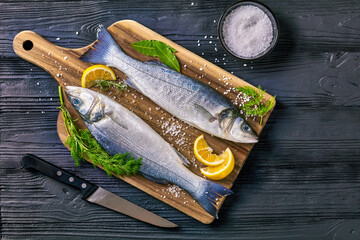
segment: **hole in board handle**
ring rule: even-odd
[[[23,48],[27,51],[31,50],[33,47],[33,42],[29,40],[27,40],[23,42]]]

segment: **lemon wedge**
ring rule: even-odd
[[[214,180],[220,180],[226,177],[231,173],[233,169],[235,164],[234,157],[230,149],[228,147],[219,157],[226,160],[223,163],[217,166],[209,166],[204,168],[200,168],[201,173],[208,178]]]
[[[217,166],[221,164],[226,160],[217,155],[212,153],[213,151],[208,145],[203,135],[201,135],[195,140],[194,145],[194,153],[197,159],[202,163],[208,166]]]
[[[116,80],[116,76],[112,69],[109,67],[105,65],[94,65],[92,66],[87,68],[84,72],[81,79],[81,86],[84,88],[89,88],[93,86],[96,80],[102,79],[103,80]]]
[[[215,180],[219,180],[224,178],[229,175],[232,171],[234,167],[235,163],[234,157],[232,152],[228,147],[222,154],[218,155],[214,154],[212,150],[207,143],[203,135],[201,135],[195,140],[194,147],[194,152],[196,157],[199,161],[208,166],[204,168],[200,168],[201,173],[210,179]]]

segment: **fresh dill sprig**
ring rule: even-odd
[[[121,91],[125,91],[127,89],[127,85],[118,83],[114,80],[107,80],[99,79],[94,82],[95,87],[99,87],[100,89],[100,91],[109,91],[111,87],[113,87]]]
[[[127,176],[134,175],[138,173],[141,166],[142,159],[136,159],[129,153],[117,154],[112,156],[105,152],[92,135],[88,129],[79,129],[74,123],[74,121],[70,114],[64,105],[61,88],[59,85],[59,94],[61,106],[57,108],[62,111],[63,119],[68,136],[65,143],[71,150],[71,155],[75,162],[76,166],[79,166],[81,161],[84,160],[84,157],[88,159],[96,166],[101,166],[106,172],[110,176],[113,174],[123,176],[125,172]]]
[[[253,88],[249,86],[241,87],[236,87],[237,90],[241,92],[244,96],[244,100],[242,104],[240,104],[240,109],[245,113],[243,114],[247,117],[251,117],[258,116],[260,117],[260,126],[262,125],[263,117],[274,107],[275,103],[275,96],[265,101],[263,101],[263,100],[266,90],[262,90],[260,84],[256,90]]]

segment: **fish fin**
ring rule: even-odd
[[[168,184],[169,182],[165,180],[156,178],[152,176],[142,173],[141,173],[144,177],[156,183],[163,184]]]
[[[100,25],[98,29],[98,38],[94,45],[83,55],[80,59],[87,62],[102,64],[108,64],[107,57],[113,55],[115,51],[114,50],[118,50],[122,52],[122,51],[111,35],[106,28],[102,25]]]
[[[124,79],[124,82],[129,86],[133,88],[139,92],[141,92],[131,79],[132,78],[126,78],[128,79]]]
[[[203,107],[195,103],[194,106],[197,111],[207,119],[210,121],[208,122],[213,122],[218,119],[214,116],[208,111]]]
[[[216,202],[218,198],[232,194],[233,192],[227,188],[219,184],[206,180],[204,181],[203,181],[201,185],[201,189],[196,193],[195,199],[207,212],[216,218],[218,218],[218,210],[216,207]]]
[[[191,166],[190,165],[190,164],[189,160],[185,158],[182,154],[175,149],[175,151],[179,156],[183,164],[187,167]]]
[[[112,120],[117,124],[123,128],[127,130],[128,130],[128,128],[124,122],[113,114],[112,113],[111,109],[110,111],[105,110],[105,114]]]

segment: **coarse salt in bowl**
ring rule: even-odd
[[[277,21],[271,11],[267,7],[260,3],[255,1],[240,1],[230,6],[225,10],[220,19],[218,25],[218,33],[221,44],[228,53],[237,58],[243,60],[256,60],[268,54],[274,47],[277,41],[279,33]]]

